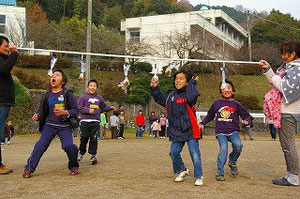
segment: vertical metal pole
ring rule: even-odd
[[[249,57],[249,61],[252,61],[252,54],[251,45],[252,47],[251,40],[251,27],[250,29],[251,17],[250,13],[248,10],[247,17],[247,25],[248,39],[248,43]]]
[[[92,16],[92,0],[88,0],[88,13],[87,30],[87,36],[86,51],[87,53],[91,53],[91,36]],[[87,71],[85,73],[85,89],[87,89],[88,82],[90,79],[90,70],[91,56],[89,55],[87,55],[86,58]]]

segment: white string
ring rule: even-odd
[[[46,49],[42,49],[26,48],[18,47],[18,50],[32,51],[45,52],[52,52],[65,54],[82,55],[87,55],[105,57],[123,58],[136,59],[143,59],[158,60],[175,61],[194,62],[214,63],[224,63],[243,64],[251,64],[255,65],[259,64],[259,62],[243,61],[222,60],[211,60],[191,59],[171,58],[160,57],[146,56],[145,57],[141,56],[123,55],[110,54],[94,53],[81,52],[71,51],[51,50]]]

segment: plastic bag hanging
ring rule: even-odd
[[[222,80],[221,89],[225,89],[225,91],[228,91],[228,89],[227,85],[225,81],[226,77],[225,70],[226,67],[224,62],[223,61],[223,65],[220,69],[222,73]]]
[[[177,65],[177,63],[176,62],[172,62],[167,68],[165,71],[165,74],[169,77],[171,77],[172,71]]]
[[[57,60],[56,56],[54,55],[53,54],[50,58],[50,70],[48,72],[48,76],[52,76],[53,74],[53,69]]]
[[[127,59],[126,57],[125,62],[123,66],[123,70],[125,77],[125,79],[121,82],[120,82],[118,86],[122,88],[125,92],[126,94],[127,92],[127,88],[130,84],[130,82],[128,78],[128,74],[129,72],[130,66],[128,58]]]
[[[84,77],[84,73],[87,71],[87,67],[85,62],[84,61],[84,56],[82,53],[80,62],[81,66],[81,72],[78,79],[80,80],[78,81],[82,81]]]
[[[155,61],[152,62],[152,67],[154,75],[152,78],[152,79],[156,79],[158,82],[159,78],[158,75],[157,75],[159,71],[158,72],[157,62]]]

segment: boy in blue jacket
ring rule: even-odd
[[[83,158],[83,156],[86,152],[86,146],[89,141],[89,147],[88,152],[91,156],[90,160],[92,165],[97,164],[97,160],[96,155],[98,146],[97,133],[100,129],[100,116],[101,112],[106,112],[111,110],[115,110],[115,107],[106,105],[102,97],[97,94],[98,84],[96,80],[93,79],[88,82],[88,91],[83,95],[81,97],[78,104],[81,115],[80,127],[81,131],[80,144],[79,150],[78,161],[81,161]]]
[[[71,127],[70,118],[75,117],[79,111],[77,105],[77,101],[72,92],[65,88],[67,81],[67,77],[62,70],[57,69],[53,71],[53,75],[50,79],[50,83],[52,88],[48,91],[42,94],[39,109],[36,114],[33,115],[32,119],[36,121],[39,120],[39,129],[41,133],[41,137],[35,145],[32,153],[30,157],[28,158],[23,175],[24,178],[30,178],[35,170],[43,154],[48,148],[53,139],[58,135],[62,143],[62,148],[67,154],[69,160],[68,167],[70,171],[70,175],[75,175],[79,174],[79,165],[77,161],[78,148],[73,142],[72,131]]]
[[[185,167],[180,154],[186,142],[188,144],[190,155],[193,162],[194,168],[195,185],[198,186],[203,185],[203,178],[201,156],[199,148],[199,142],[200,136],[199,127],[196,120],[194,109],[199,93],[197,90],[197,83],[200,77],[191,78],[191,75],[184,71],[179,71],[174,74],[174,85],[176,89],[170,93],[164,94],[161,92],[158,86],[158,79],[153,78],[150,85],[152,94],[156,102],[162,106],[166,107],[168,115],[169,126],[167,130],[168,137],[171,142],[170,156],[171,156],[173,166],[173,170],[176,175],[175,182],[179,182],[183,181],[185,176],[189,174],[189,170]]]
[[[214,102],[203,121],[201,122],[200,129],[203,130],[205,125],[216,117],[216,127],[215,125],[216,138],[219,143],[219,152],[217,161],[218,173],[216,176],[217,181],[225,181],[224,172],[224,166],[227,160],[228,150],[228,142],[231,142],[233,150],[229,155],[229,161],[228,166],[230,167],[230,171],[233,176],[239,175],[238,169],[236,163],[242,151],[243,146],[240,139],[239,134],[240,128],[239,124],[240,122],[239,117],[242,117],[242,125],[248,125],[252,126],[252,117],[243,106],[240,102],[234,100],[235,89],[233,84],[230,80],[225,80],[225,85],[220,82],[219,88],[220,94],[221,92],[222,99],[218,99]]]

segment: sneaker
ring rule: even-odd
[[[1,145],[5,145],[5,143],[3,142],[1,142]]]
[[[10,145],[10,141],[9,142],[8,140],[7,145]]]
[[[203,177],[199,178],[197,178],[194,185],[197,186],[202,186],[203,184]]]
[[[189,170],[187,169],[184,171],[182,171],[178,173],[174,181],[177,182],[182,182],[183,181],[185,176],[189,175]]]
[[[95,155],[92,155],[91,159],[90,160],[91,164],[94,165],[98,163],[98,161]]]
[[[224,175],[217,174],[216,176],[216,180],[219,181],[225,181],[225,179]]]
[[[83,155],[79,153],[77,160],[79,162],[83,159]]]
[[[79,174],[79,170],[77,169],[72,170],[70,171],[70,175],[75,176],[73,175],[78,175]]]
[[[278,179],[274,179],[272,180],[273,184],[281,186],[296,186],[298,185],[294,185],[290,183],[287,179],[283,177],[284,178]]]
[[[31,172],[30,172],[26,170],[25,169],[22,175],[23,178],[31,178],[32,177]]]
[[[0,168],[0,174],[6,174],[14,172],[13,171],[13,169],[10,169],[6,167],[6,166],[2,164],[2,166]]]
[[[235,163],[233,163],[229,162],[228,165],[230,167],[230,171],[233,176],[234,174],[234,176],[239,174],[238,169]]]

